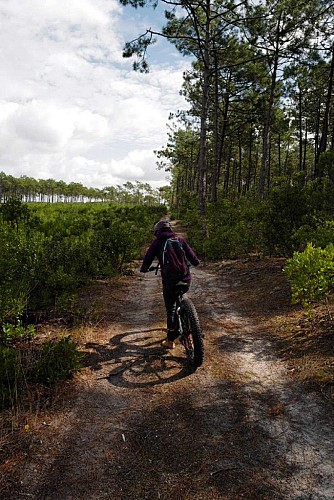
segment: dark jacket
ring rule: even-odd
[[[147,272],[151,265],[154,259],[157,258],[161,268],[162,266],[162,258],[164,245],[167,239],[176,237],[174,231],[164,231],[158,233],[156,238],[151,244],[147,250],[141,267],[139,272]],[[182,237],[177,237],[181,243],[185,253],[186,258],[192,265],[197,266],[200,262],[196,255],[192,249],[189,245]],[[186,281],[190,281],[191,277],[190,273],[183,279]]]

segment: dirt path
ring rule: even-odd
[[[192,373],[185,367],[185,359],[180,346],[171,352],[166,352],[159,346],[164,334],[164,313],[159,280],[153,275],[142,276],[137,273],[116,289],[105,284],[99,286],[99,302],[105,305],[103,321],[86,347],[86,369],[68,386],[66,399],[55,414],[48,414],[36,422],[35,440],[28,456],[17,464],[15,482],[4,498],[13,499],[25,498],[58,500],[105,499],[119,500],[262,499],[334,499],[334,481],[333,408],[314,394],[308,393],[293,382],[284,363],[277,356],[264,323],[259,323],[256,315],[247,314],[235,298],[235,279],[211,265],[194,271],[194,281],[190,294],[198,309],[205,335],[206,358],[203,367]]]

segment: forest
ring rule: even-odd
[[[334,9],[333,2],[324,0],[215,2],[209,0],[202,2],[159,2],[165,9],[165,23],[160,32],[149,29],[125,45],[123,56],[134,59],[134,70],[149,72],[149,48],[160,37],[165,37],[185,56],[192,56],[192,67],[185,75],[181,91],[188,103],[188,109],[173,114],[167,145],[157,152],[160,168],[170,172],[172,192],[171,203],[177,215],[190,221],[202,251],[211,257],[254,251],[279,252],[291,257],[293,251],[305,248],[307,242],[319,243],[319,233],[327,232],[332,220],[334,169],[334,118],[333,107],[334,41],[333,37]],[[155,7],[158,2],[122,0],[122,4],[129,4],[135,7]],[[322,245],[333,239],[331,234],[327,241],[322,240]]]
[[[161,167],[171,171],[176,203],[181,204],[186,192],[197,193],[201,215],[205,215],[207,202],[215,202],[223,197],[234,200],[250,193],[260,199],[265,198],[275,186],[285,183],[302,187],[321,179],[332,179],[334,135],[333,118],[333,5],[331,1],[315,0],[310,1],[212,2],[161,2],[169,8],[165,11],[166,23],[160,34],[148,32],[134,42],[128,42],[124,55],[137,57],[134,68],[147,71],[146,53],[149,45],[159,34],[168,38],[182,54],[193,56],[192,69],[185,74],[182,91],[189,104],[189,109],[178,113],[178,124],[171,128],[168,145],[158,152]],[[142,5],[135,1],[130,4]]]

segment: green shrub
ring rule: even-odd
[[[17,400],[20,393],[21,393],[23,381],[24,380],[23,371],[21,363],[19,351],[13,348],[0,345],[0,408],[4,408],[10,404],[14,404]]]
[[[152,229],[154,224],[163,214],[160,210],[157,214],[157,210],[149,210],[149,207],[110,207],[102,213],[96,222],[95,231],[95,235],[93,243],[93,252],[96,256],[98,269],[99,273],[108,275],[118,273],[123,271],[125,264],[132,260],[140,257],[141,252],[141,248],[148,240],[152,238]]]
[[[249,253],[259,253],[264,252],[263,217],[264,206],[260,203],[256,203],[246,198],[241,202],[235,203],[227,199],[221,199],[215,204],[208,205],[206,221],[204,221],[197,215],[196,210],[189,210],[186,215],[185,220],[187,227],[187,233],[189,242],[198,253],[212,259],[233,258]]]
[[[26,230],[24,227],[14,228],[8,223],[1,223],[0,229],[0,323],[20,316],[26,307],[32,291],[36,287],[36,283],[44,279],[44,275],[40,271],[41,262],[43,257],[44,249],[44,236],[37,232]]]
[[[11,226],[16,228],[18,231],[21,222],[28,223],[30,219],[30,212],[28,206],[20,201],[20,200],[15,198],[11,198],[0,206],[0,213],[4,221],[9,222]]]
[[[284,271],[288,278],[290,283],[293,303],[300,303],[305,307],[314,301],[328,298],[334,286],[334,246],[331,244],[324,249],[316,247],[309,243],[304,252],[295,252],[292,258],[287,261]]]
[[[151,238],[153,225],[165,212],[165,206],[123,206],[103,204],[34,204],[31,208],[16,201],[0,207],[0,324],[12,322],[26,311],[30,312],[52,307],[62,302],[64,297],[70,297],[88,280],[97,276],[112,275],[123,271],[130,260],[140,257],[143,245]]]
[[[19,319],[16,324],[10,323],[4,323],[2,326],[2,333],[0,330],[0,344],[7,344],[14,343],[20,341],[31,340],[35,335],[35,326],[31,325],[24,326]]]
[[[48,386],[53,386],[58,382],[70,378],[74,372],[78,371],[81,367],[80,363],[82,355],[77,349],[77,347],[75,343],[71,341],[70,337],[66,337],[60,340],[53,340],[45,342],[42,346],[39,358],[33,367],[29,377],[32,381],[41,383]]]
[[[298,249],[300,251],[304,250],[309,242],[312,242],[315,247],[319,247],[324,248],[328,245],[334,241],[334,221],[329,219],[317,218],[314,217],[312,221],[310,220],[309,224],[306,224],[302,226],[292,235],[292,239],[295,243],[295,245]]]
[[[287,185],[273,188],[270,194],[264,219],[264,231],[267,247],[270,254],[276,254],[288,257],[292,256],[294,251],[298,250],[293,239],[293,235],[302,225],[307,223],[310,210],[309,205],[309,197],[305,191],[298,186],[292,186],[288,184]]]

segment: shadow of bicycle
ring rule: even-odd
[[[110,339],[109,343],[104,345],[91,343],[85,345],[90,350],[85,356],[84,365],[96,371],[108,369],[108,374],[101,378],[105,378],[113,385],[126,388],[144,388],[174,382],[190,375],[195,371],[187,361],[182,345],[178,343],[174,351],[168,351],[161,346],[161,339],[157,339],[160,330],[152,329],[127,332],[115,336]]]

